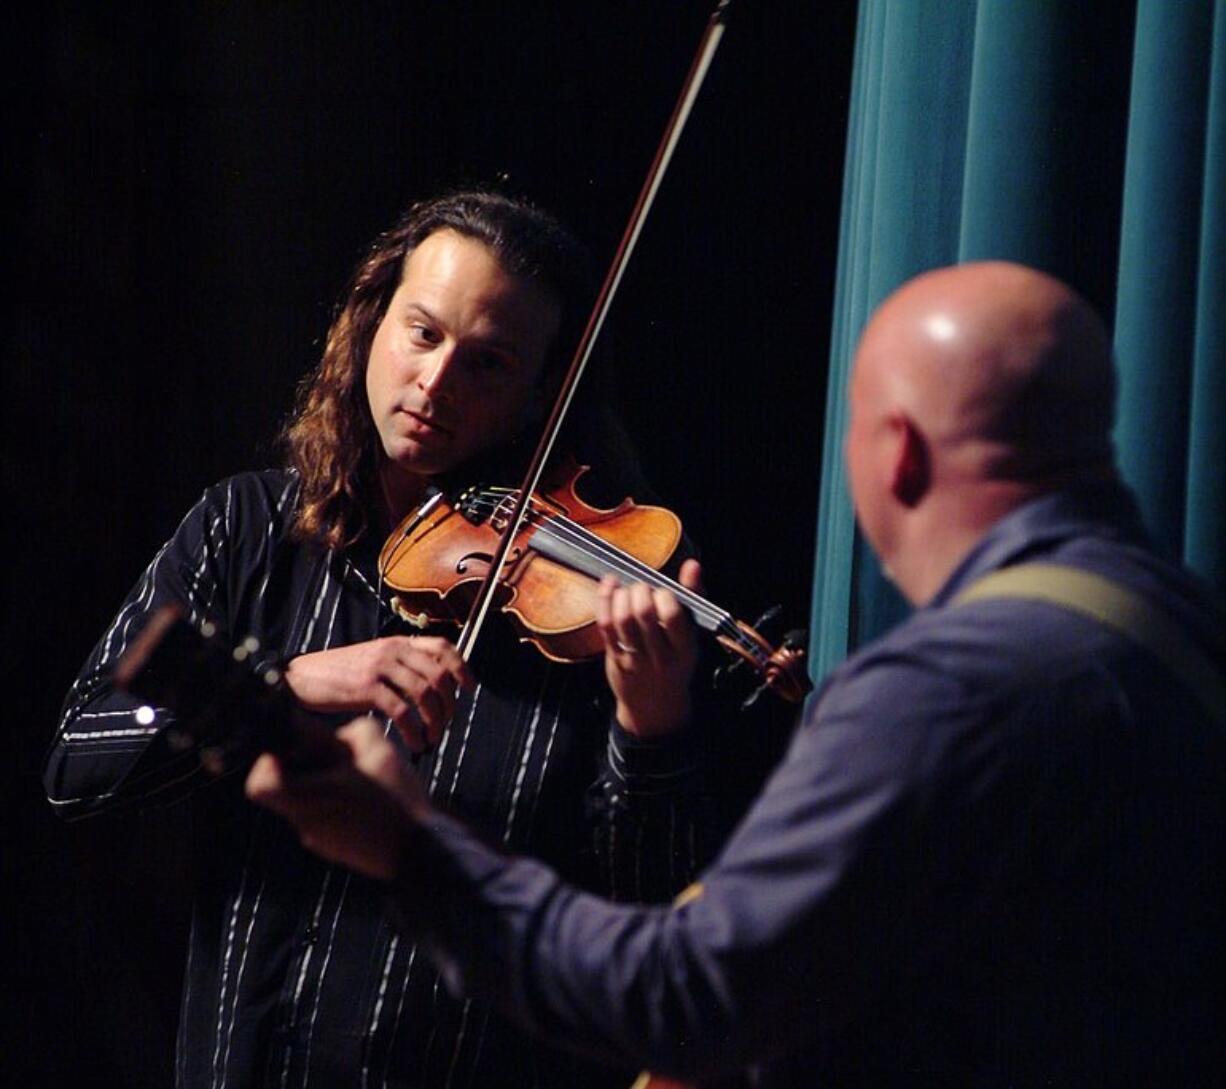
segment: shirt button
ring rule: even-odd
[[[316,943],[319,937],[319,927],[315,922],[311,922],[306,927],[303,934],[303,942],[307,945],[312,945]]]

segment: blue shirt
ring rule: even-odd
[[[950,607],[958,592],[992,569],[1039,559],[1092,570],[1143,594],[1166,612],[1221,665],[1220,622],[1201,586],[1149,551],[1128,493],[1106,486],[1044,496],[1008,514],[979,541],[929,606],[840,666],[812,701],[786,757],[689,902],[670,910],[617,907],[566,886],[545,866],[488,852],[442,816],[416,831],[399,894],[408,925],[425,933],[451,985],[488,995],[535,1030],[576,1047],[681,1076],[710,1075],[753,1065],[763,1084],[847,1086],[1221,1086],[1225,1070],[1226,740],[1183,684],[1131,640],[1069,610],[1039,602],[997,599]],[[430,874],[432,915],[416,889]]]

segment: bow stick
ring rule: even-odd
[[[535,492],[618,286],[725,29],[724,17],[731,0],[721,0],[709,19],[654,158],[540,438],[521,485],[507,525],[494,552],[487,573],[474,600],[456,644],[461,655],[466,661],[488,614],[509,549],[526,516],[529,498]]]

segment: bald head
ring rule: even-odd
[[[894,554],[911,540],[894,518],[905,519],[922,507],[940,520],[930,525],[920,520],[913,528],[925,532],[956,527],[961,539],[980,533],[1006,510],[1039,492],[1112,473],[1111,432],[1115,391],[1109,339],[1100,321],[1080,296],[1054,278],[1020,265],[985,261],[936,270],[911,280],[882,303],[866,327],[856,356],[851,387],[852,425],[847,450],[853,493],[865,533],[886,562],[897,568],[905,559]]]
[[[1063,283],[1027,267],[1001,262],[984,262],[935,270],[911,280],[886,300],[867,326],[855,361],[856,381],[870,385],[881,406],[905,410],[939,451],[957,458],[957,466],[968,473],[1034,480],[1110,463],[1115,384],[1108,337],[1100,321],[1081,298]]]

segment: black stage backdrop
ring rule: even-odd
[[[494,185],[554,209],[607,261],[614,248],[709,11],[706,1],[655,4],[193,4],[110,11],[106,5],[42,5],[5,43],[6,171],[12,212],[2,406],[6,557],[4,616],[8,704],[3,875],[11,918],[5,928],[11,1041],[4,1064],[13,1085],[159,1087],[168,1084],[191,863],[179,850],[182,810],[61,826],[42,799],[38,770],[66,687],[128,587],[206,484],[240,469],[266,464],[297,379],[315,362],[332,307],[364,245],[410,200],[462,184]],[[854,15],[853,0],[826,4],[734,4],[728,33],[610,319],[621,371],[622,407],[653,481],[705,552],[710,595],[750,621],[769,604],[784,603],[783,626],[806,627]],[[792,717],[773,706],[746,716],[744,762],[765,771]]]

